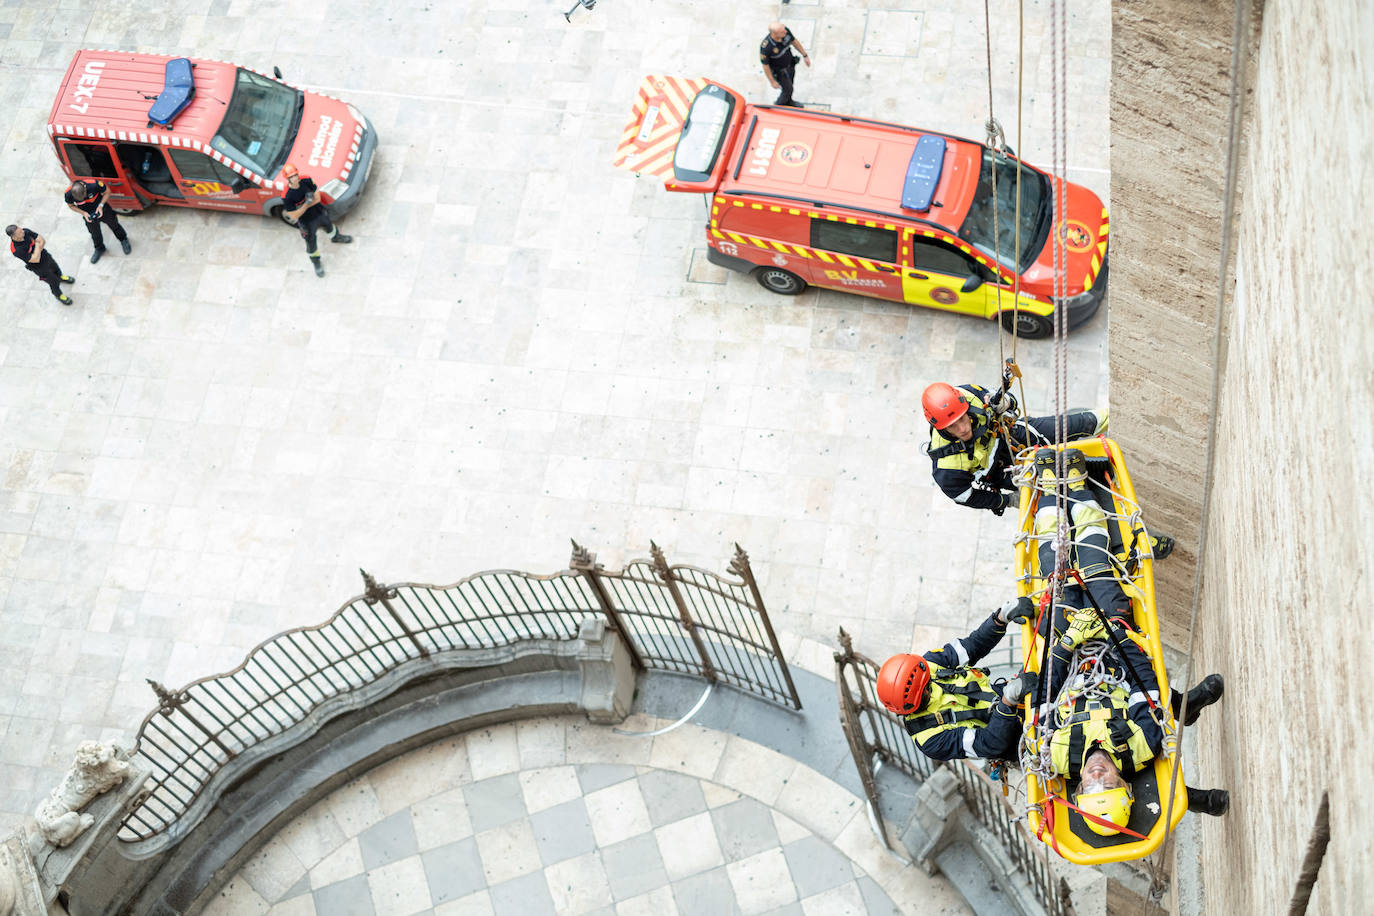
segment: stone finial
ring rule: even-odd
[[[573,569],[592,569],[596,567],[595,554],[574,540],[571,540],[572,550],[569,566]]]
[[[747,552],[736,542],[734,548],[735,552],[727,568],[728,572],[741,578],[747,581],[751,574],[751,569]]]
[[[56,847],[66,847],[94,823],[93,816],[79,812],[95,798],[122,782],[129,773],[128,753],[113,743],[86,741],[79,746],[72,766],[59,784],[39,806],[35,814],[38,828],[45,841]]]
[[[650,545],[650,552],[653,562],[653,566],[657,573],[665,579],[669,578],[670,572],[670,568],[667,562],[665,553],[655,542],[651,540]]]

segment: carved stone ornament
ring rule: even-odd
[[[35,816],[40,833],[47,842],[57,847],[67,846],[94,823],[93,816],[79,812],[95,798],[122,782],[129,772],[128,753],[115,744],[87,741],[79,745],[73,765],[61,782],[38,807]]]

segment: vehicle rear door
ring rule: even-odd
[[[810,218],[810,243],[815,260],[811,264],[811,282],[817,285],[900,302],[904,300],[903,275],[898,252],[900,230],[895,226],[849,217],[819,214]]]
[[[116,210],[141,210],[152,202],[146,197],[139,194],[120,167],[111,142],[87,138],[79,139],[58,138],[59,154],[69,176],[73,179],[100,180],[110,188],[110,205]]]

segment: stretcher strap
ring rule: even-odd
[[[1089,813],[1065,799],[1055,795],[1051,795],[1049,801],[1057,802],[1076,812],[1086,820],[1097,824],[1097,825],[1116,829],[1120,832],[1141,840],[1147,840],[1148,838],[1124,826],[1118,825],[1107,819]]]

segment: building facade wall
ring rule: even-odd
[[[1362,487],[1374,477],[1374,332],[1370,331],[1374,184],[1364,140],[1374,116],[1374,66],[1366,49],[1374,33],[1374,8],[1360,0],[1312,4],[1273,0],[1264,4],[1248,95],[1234,297],[1225,307],[1214,478],[1193,664],[1194,678],[1216,670],[1227,676],[1227,700],[1196,725],[1198,782],[1230,788],[1233,809],[1226,819],[1203,821],[1201,855],[1209,912],[1285,912],[1293,894],[1322,792],[1330,792],[1331,838],[1308,913],[1340,914],[1367,911],[1374,819],[1363,782],[1374,748],[1360,694],[1374,656],[1374,550],[1369,535],[1374,509]],[[1210,70],[1228,58],[1233,7],[1154,2],[1119,4],[1114,12],[1112,395],[1113,421],[1153,524],[1182,534],[1184,562],[1161,564],[1161,605],[1171,643],[1184,646],[1203,483],[1218,250],[1227,74]],[[1205,195],[1190,211],[1191,226],[1156,225],[1151,197],[1169,183]],[[1210,73],[1213,98],[1189,106],[1177,81]],[[1150,75],[1147,57],[1171,65],[1154,100],[1130,79]],[[1177,230],[1207,252],[1188,264],[1162,234]],[[1168,128],[1169,122],[1189,124],[1186,137]]]

